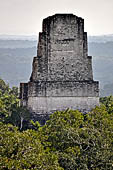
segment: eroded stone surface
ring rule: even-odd
[[[93,81],[92,66],[92,57],[88,56],[87,41],[87,34],[84,30],[84,21],[83,19],[72,14],[57,14],[47,18],[43,20],[43,31],[39,35],[39,39],[37,52],[37,56],[35,58],[34,56],[32,72],[30,80],[27,84],[21,83],[21,101],[24,105],[26,104],[29,109],[35,114],[50,114],[57,110],[63,110],[67,108],[83,110],[89,110],[99,104],[99,84],[97,81]]]

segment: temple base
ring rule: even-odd
[[[89,111],[96,106],[100,105],[99,104],[99,97],[29,97],[28,99],[28,103],[27,107],[33,112],[37,113],[38,114],[51,114],[58,110],[59,111],[65,110],[69,108],[69,109],[76,110],[81,110],[85,111],[83,110]]]

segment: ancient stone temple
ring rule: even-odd
[[[39,33],[39,39],[38,44],[37,55],[35,58],[34,56],[32,72],[29,83],[21,83],[20,87],[21,99],[21,103],[27,106],[30,111],[37,117],[43,116],[42,118],[46,117],[50,114],[57,110],[64,110],[68,108],[73,109],[78,109],[82,111],[86,110],[86,111],[90,110],[99,104],[99,84],[97,81],[93,81],[92,64],[92,57],[88,56],[87,41],[87,34],[84,30],[84,21],[83,19],[72,14],[57,14],[47,18],[43,20],[43,29],[41,33]]]

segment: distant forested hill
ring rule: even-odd
[[[0,77],[6,81],[11,86],[19,86],[19,83],[28,81],[29,78],[31,73],[32,63],[33,57],[36,56],[37,50],[37,37],[15,36],[0,36]],[[103,96],[113,94],[113,35],[108,35],[110,36],[92,36],[88,37],[89,42],[88,47],[89,51],[88,53],[93,56],[93,69],[94,79],[100,81],[101,95]]]
[[[112,94],[113,96],[113,36],[109,37],[105,36],[101,37],[94,37],[94,41],[93,43],[93,38],[92,36],[88,44],[88,53],[93,56],[93,67],[94,79],[98,80],[100,81],[101,95],[102,96],[107,96]]]
[[[32,64],[33,56],[36,56],[36,47],[33,47],[29,48],[17,48],[13,49],[7,48],[0,48],[0,77],[4,79],[10,86],[19,86],[20,81],[21,82],[28,81],[29,78],[31,73]]]
[[[31,48],[35,46],[36,46],[37,41],[35,40],[36,41],[24,40],[0,40],[0,48],[6,49],[10,49],[23,48]]]

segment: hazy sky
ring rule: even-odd
[[[89,35],[90,35],[113,34],[113,0],[0,0],[0,34],[34,34],[38,35],[38,32],[41,31],[42,22],[43,18],[45,18],[56,13],[72,13],[76,15],[85,19],[85,31],[87,31]]]

